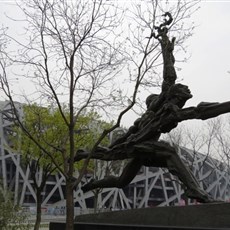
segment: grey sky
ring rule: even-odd
[[[230,66],[230,28],[229,24],[230,18],[230,1],[202,1],[201,8],[194,16],[195,21],[198,26],[195,30],[195,34],[189,41],[189,51],[192,55],[188,62],[183,65],[183,70],[178,74],[184,78],[184,83],[188,84],[194,96],[191,100],[189,104],[195,104],[201,101],[223,101],[230,100],[230,92],[229,88],[230,84]]]
[[[229,24],[230,18],[230,1],[224,0],[226,1],[201,1],[201,9],[192,16],[197,26],[194,32],[194,36],[188,41],[188,51],[191,55],[191,57],[187,63],[179,64],[182,70],[178,72],[178,76],[184,79],[183,84],[187,84],[191,89],[193,97],[187,105],[195,105],[202,101],[218,101],[220,102],[230,100],[230,71],[230,51],[230,28]],[[1,24],[9,23],[4,14],[4,12],[12,14],[12,9],[8,4],[13,2],[9,1],[0,0],[0,10]],[[127,125],[131,125],[135,118],[134,116],[133,119],[125,119],[124,121]],[[17,12],[13,12],[13,14],[17,14]],[[6,26],[10,26],[10,24]]]

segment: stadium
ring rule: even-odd
[[[122,189],[114,188],[110,188],[82,193],[81,186],[95,176],[96,172],[87,172],[84,177],[79,187],[74,191],[75,201],[75,215],[92,212],[95,207],[97,211],[114,210],[129,209],[158,206],[187,205],[192,204],[197,201],[187,199],[184,195],[184,190],[179,181],[173,176],[166,169],[150,167],[143,167],[130,185]],[[29,168],[23,162],[21,155],[12,148],[9,137],[13,134],[12,128],[14,120],[14,114],[8,101],[0,102],[0,177],[2,186],[12,191],[14,202],[24,207],[33,212],[36,202],[36,192],[31,177]],[[189,166],[200,183],[201,187],[207,191],[214,199],[220,199],[228,202],[230,198],[230,179],[229,175],[230,171],[227,165],[224,163],[200,153],[194,154],[191,150],[183,148],[178,148],[179,154]],[[65,179],[61,174],[56,174],[49,177],[42,195],[42,206],[45,212],[53,215],[55,211],[59,210],[59,214],[65,214]],[[115,165],[98,161],[100,171],[100,175],[96,174],[97,178],[105,176],[110,166],[110,173],[116,175],[120,174],[126,162],[115,162]],[[17,102],[17,110],[21,117],[23,117],[23,112],[20,104]],[[38,171],[36,176],[39,182],[42,173]],[[119,167],[115,166],[119,163]],[[78,172],[76,170],[76,178]]]

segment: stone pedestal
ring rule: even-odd
[[[96,214],[81,215],[76,217],[76,229],[119,229],[179,229],[230,229],[230,203],[216,203],[214,204],[207,204],[187,206],[173,207],[159,207],[139,209],[118,211],[114,211]]]

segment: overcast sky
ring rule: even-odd
[[[187,105],[195,105],[202,101],[217,101],[221,102],[230,100],[230,24],[229,26],[230,18],[230,0],[221,1],[201,1],[200,9],[193,17],[197,27],[194,32],[194,36],[189,41],[188,52],[192,55],[188,62],[180,65],[183,69],[178,74],[179,77],[184,79],[183,84],[187,84],[191,89],[193,97]],[[4,14],[8,12],[9,13],[11,8],[7,4],[13,1],[0,0],[0,10],[1,24],[9,23]],[[132,120],[128,119],[127,124],[132,122]]]
[[[183,70],[177,74],[184,79],[184,84],[188,84],[192,92],[193,96],[189,104],[192,103],[197,103],[200,101],[223,101],[230,100],[230,24],[229,26],[230,18],[230,1],[202,1],[200,10],[194,15],[194,19],[197,25],[194,35],[189,41],[189,52],[191,53],[191,57],[187,63],[183,64]]]

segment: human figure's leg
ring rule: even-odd
[[[142,156],[143,158],[147,155],[150,160],[145,160],[144,163],[145,166],[164,167],[168,168],[169,172],[178,177],[181,182],[187,187],[186,195],[191,198],[195,198],[201,202],[209,202],[214,201],[200,186],[190,169],[186,166],[177,153],[176,149],[165,142],[148,142],[136,145],[135,146],[135,155],[141,152],[145,152]],[[151,155],[151,148],[154,149],[154,153]]]
[[[82,188],[83,192],[88,192],[86,191],[92,190],[98,188],[108,188],[113,187],[122,188],[129,184],[133,179],[136,175],[140,169],[142,165],[142,163],[140,159],[132,159],[125,167],[120,177],[110,176],[104,178],[104,179],[96,181],[92,181],[88,183],[84,186]]]
[[[167,148],[169,152],[166,156],[166,164],[169,171],[169,172],[178,177],[180,181],[186,186],[185,193],[189,198],[197,199],[196,200],[203,203],[212,202],[214,201],[209,194],[202,189],[199,184],[197,180],[194,176],[192,172],[184,163],[180,157],[177,153],[176,149],[172,147],[172,149],[168,148]]]
[[[213,202],[214,200],[210,195],[201,188],[197,180],[194,176],[190,169],[186,166],[178,155],[177,152],[176,154],[172,154],[170,158],[167,159],[167,167],[172,174],[177,176],[182,183],[186,186],[185,193],[189,198],[191,198],[195,199],[200,202],[205,203],[209,202]]]
[[[172,174],[176,175],[187,188],[186,193],[188,197],[195,198],[201,202],[208,202],[213,201],[208,194],[200,188],[199,184],[189,168],[185,165],[177,153],[176,149],[165,142],[161,141],[150,141],[146,141],[139,144],[135,144],[131,146],[124,145],[122,149],[121,147],[106,151],[106,155],[103,150],[103,157],[99,159],[108,160],[112,158],[116,159],[133,158],[130,163],[126,166],[121,176],[119,177],[115,177],[111,176],[98,181],[94,181],[87,184],[82,189],[86,191],[101,187],[101,188],[112,187],[123,187],[129,183],[133,179],[143,163],[145,161],[145,166],[166,167]]]
[[[151,159],[148,166],[163,167],[167,167],[171,173],[177,176],[185,185],[185,186],[193,188],[199,187],[199,185],[196,179],[193,175],[189,168],[186,166],[177,153],[176,149],[169,144],[169,143],[161,141],[154,141],[150,142],[144,142],[140,144],[135,145],[135,153],[132,154],[134,155],[138,154],[143,158],[147,157],[147,158]],[[145,165],[148,164],[148,161],[145,161]],[[142,152],[143,154],[140,153]]]

